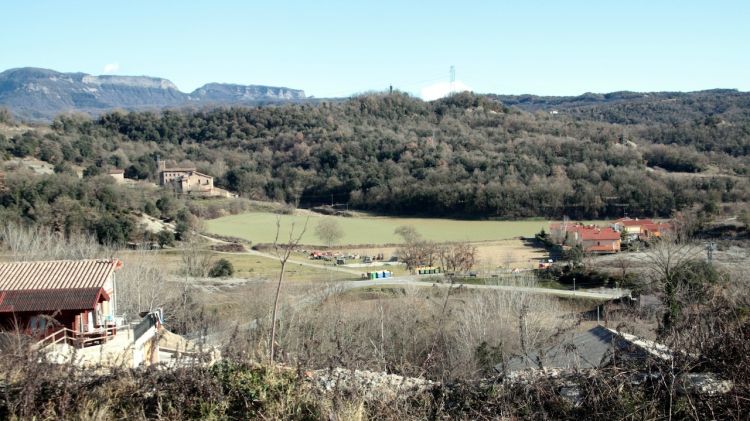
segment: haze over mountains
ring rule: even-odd
[[[91,75],[83,73],[64,73],[46,69],[27,67],[7,70],[0,74],[0,108],[8,108],[17,119],[27,121],[48,122],[61,113],[77,112],[95,115],[117,109],[140,111],[170,108],[206,108],[223,105],[240,105],[253,106],[294,102],[317,101],[306,96],[304,90],[260,85],[244,85],[220,83],[208,83],[189,93],[181,92],[176,85],[167,79],[145,76]],[[623,91],[602,94],[588,93],[577,96],[552,96],[488,94],[487,97],[529,112],[556,110],[579,118],[601,120],[613,123],[629,124],[646,121],[674,122],[677,114],[683,118],[700,119],[708,115],[732,116],[739,113],[745,119],[750,108],[750,94],[728,88],[693,92],[655,92],[643,93]]]
[[[304,90],[258,85],[244,85],[209,83],[190,93],[181,92],[176,85],[167,79],[144,76],[124,76],[108,75],[96,76],[83,73],[61,73],[53,70],[27,67],[7,70],[0,74],[0,107],[6,107],[19,119],[33,121],[49,121],[59,114],[67,112],[81,112],[94,115],[106,111],[119,108],[133,110],[172,108],[189,106],[228,105],[234,104],[255,105],[267,103],[297,101],[306,99]]]

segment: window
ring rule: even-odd
[[[29,324],[29,329],[32,334],[37,334],[46,332],[47,328],[47,320],[39,316],[35,316],[30,319]]]

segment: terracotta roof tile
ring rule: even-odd
[[[583,227],[576,230],[580,235],[582,240],[618,240],[622,237],[619,232],[615,231],[611,228],[597,228],[599,227],[591,228],[587,227]]]

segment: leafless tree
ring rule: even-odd
[[[393,231],[404,239],[404,244],[399,248],[397,252],[401,261],[405,263],[410,271],[420,265],[427,265],[432,266],[437,260],[439,256],[438,246],[433,242],[425,240],[422,237],[413,226],[399,226]]]
[[[271,323],[271,329],[269,345],[269,360],[270,364],[274,364],[275,342],[276,338],[277,322],[278,307],[280,292],[287,262],[293,251],[299,244],[306,231],[309,220],[307,217],[304,225],[298,235],[294,235],[295,227],[295,223],[291,224],[288,241],[284,244],[279,243],[279,239],[281,231],[281,218],[277,216],[276,225],[276,234],[273,245],[275,254],[279,261],[280,265],[279,275],[275,293],[274,300]]]
[[[620,270],[620,276],[623,280],[626,278],[628,270],[632,267],[632,260],[628,257],[626,253],[621,252],[617,254],[613,261],[615,266]]]
[[[324,218],[318,222],[315,228],[315,235],[327,245],[330,248],[344,237],[344,232],[337,220],[331,217],[332,218]]]
[[[183,242],[183,247],[181,257],[185,276],[203,278],[201,277],[206,277],[211,266],[212,260],[212,254],[201,248],[201,244],[197,236],[190,236],[188,240]]]
[[[468,243],[447,243],[449,244],[444,244],[439,247],[439,256],[442,267],[447,271],[455,272],[458,271],[468,271],[472,269],[476,262],[476,256],[477,252],[476,247]]]
[[[114,250],[101,246],[93,237],[81,234],[73,234],[66,237],[60,233],[56,233],[45,227],[26,227],[11,223],[7,223],[0,226],[0,240],[10,252],[11,259],[17,261],[80,259],[105,258],[111,258]]]
[[[117,274],[117,290],[118,311],[130,318],[136,318],[139,313],[145,311],[152,311],[164,305],[168,301],[169,291],[165,275],[159,267],[147,262],[143,251],[123,257],[123,267]]]
[[[647,249],[642,258],[650,275],[650,281],[663,295],[663,300],[666,307],[663,323],[663,329],[667,330],[671,328],[679,312],[680,305],[677,301],[678,290],[679,286],[677,277],[679,270],[691,261],[696,259],[701,254],[701,248],[693,243],[678,236],[666,235],[654,243]]]

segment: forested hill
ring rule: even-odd
[[[525,95],[489,95],[489,97],[510,106],[514,106],[530,112],[541,111],[564,113],[582,119],[624,124],[650,123],[654,122],[676,124],[711,118],[718,118],[717,123],[722,119],[747,121],[750,117],[750,93],[726,89],[718,89],[696,92],[655,92],[643,93],[622,91],[603,94],[588,93],[578,96],[562,96],[558,97]]]
[[[155,179],[155,156],[194,166],[217,177],[217,183],[251,198],[289,201],[302,206],[333,202],[346,203],[351,207],[389,213],[513,218],[534,216],[588,218],[603,218],[625,214],[666,216],[693,204],[749,201],[750,123],[745,94],[717,92],[708,94],[716,103],[729,104],[725,109],[696,114],[704,100],[696,99],[693,107],[674,107],[675,122],[639,117],[631,124],[616,124],[600,118],[589,118],[582,112],[527,112],[487,97],[465,93],[429,103],[401,94],[360,96],[338,103],[300,104],[258,108],[227,108],[201,112],[109,113],[94,120],[60,116],[52,125],[53,133],[41,138],[38,134],[9,139],[7,149],[21,148],[56,164],[65,160],[106,167],[112,165],[124,167],[128,177]]]

